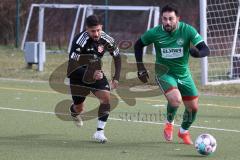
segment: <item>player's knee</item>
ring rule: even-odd
[[[110,97],[109,96],[105,96],[100,98],[100,103],[103,104],[109,104],[110,102]]]
[[[176,107],[180,106],[182,102],[182,98],[180,92],[179,91],[175,89],[176,90],[174,90],[166,95],[168,101],[171,106],[176,106]]]
[[[176,106],[177,107],[181,105],[182,101],[183,100],[179,97],[175,97],[169,101],[170,105],[172,106]]]
[[[197,112],[198,110],[198,104],[192,104],[193,105],[189,105],[187,108],[189,112]]]
[[[198,108],[198,104],[194,104],[196,105],[192,105],[191,108],[192,112],[197,112],[199,107]]]

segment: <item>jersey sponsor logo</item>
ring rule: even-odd
[[[161,48],[161,50],[162,58],[171,59],[183,57],[183,49],[182,47],[180,48]]]
[[[184,44],[184,40],[181,38],[180,37],[177,41],[177,43],[180,47],[181,46]]]
[[[98,48],[97,48],[99,53],[102,54],[103,54],[104,48],[104,46],[103,45],[99,45]]]

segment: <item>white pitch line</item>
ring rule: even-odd
[[[25,79],[9,78],[5,78],[1,77],[0,80],[1,81],[10,81],[19,82],[34,83],[49,83],[49,81],[45,80],[37,80],[31,79],[33,80]],[[239,98],[239,96],[235,96],[231,95],[232,96],[228,95],[224,95],[218,94],[220,95],[216,94],[209,94],[201,93],[200,91],[200,95],[207,96],[212,96],[217,97],[215,96],[220,97],[218,96],[223,97],[238,98]]]
[[[70,114],[58,113],[52,112],[42,111],[34,110],[22,109],[10,108],[4,107],[0,107],[0,110],[8,110],[15,111],[26,112],[37,113],[48,114],[57,115],[55,114],[60,115],[68,115]]]
[[[0,110],[9,110],[14,111],[27,112],[36,113],[49,114],[53,115],[57,114],[62,115],[68,115],[70,114],[59,113],[43,111],[36,110],[20,109],[4,107],[0,107]],[[191,126],[191,128],[202,129],[211,130],[220,131],[231,132],[240,133],[240,130],[235,130],[219,128],[215,128],[199,126]],[[131,121],[122,119],[114,118],[109,118],[109,119],[117,121],[121,121],[128,122],[138,123],[151,124],[164,125],[165,123],[158,122],[142,121]],[[174,126],[178,126],[178,127],[181,125],[175,124],[174,125]]]
[[[12,88],[4,87],[0,87],[0,89],[15,90],[24,91],[33,92],[50,93],[59,93],[54,91],[40,90],[29,89],[19,88]],[[0,78],[0,81],[13,81],[20,82],[37,83],[46,83],[49,81],[42,81],[24,80],[9,78]],[[201,104],[201,103],[198,105],[203,106],[208,106],[224,108],[239,109],[240,109],[240,107],[238,106],[230,106],[214,104]],[[163,101],[150,99],[143,98],[139,98],[139,100],[142,100],[150,102],[161,102]],[[232,98],[237,98],[233,96]],[[225,97],[227,96],[222,96]],[[129,98],[132,99],[134,98]],[[126,96],[125,98],[127,98]]]
[[[33,80],[21,79],[7,78],[0,78],[0,81],[10,81],[19,82],[34,83],[49,83],[49,81],[39,80],[35,80],[31,79]]]
[[[220,131],[233,132],[240,133],[240,130],[233,130],[229,129],[215,128],[208,127],[198,126],[191,126],[191,128],[202,129],[211,130]],[[123,121],[137,123],[152,124],[164,125],[165,123],[158,122],[142,121],[131,121],[115,118],[110,118],[108,119],[119,121]],[[174,126],[176,126],[180,127],[182,125],[174,124]]]

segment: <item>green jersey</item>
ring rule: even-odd
[[[160,64],[166,66],[168,69],[168,73],[173,75],[177,77],[185,77],[189,75],[190,73],[188,62],[189,58],[189,53],[190,43],[191,43],[195,46],[199,43],[203,41],[202,37],[199,35],[195,28],[190,25],[187,24],[179,21],[177,29],[170,33],[165,31],[162,25],[160,25],[151,29],[144,33],[141,37],[141,39],[144,45],[148,45],[152,43],[153,43],[156,51],[156,64]],[[158,73],[157,71],[156,69],[156,73]]]

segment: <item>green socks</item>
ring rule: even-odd
[[[197,112],[195,111],[191,111],[191,112],[186,109],[185,110],[185,111],[183,115],[183,121],[181,125],[182,128],[186,130],[188,130],[193,122],[195,121]]]
[[[178,107],[172,106],[168,103],[167,106],[167,119],[169,123],[172,123],[176,114]]]
[[[183,116],[183,120],[181,126],[183,129],[188,130],[194,121],[195,121],[196,117],[197,111],[194,110],[190,111],[189,110],[185,108],[185,110]],[[174,118],[177,112],[178,108],[178,107],[171,106],[168,102],[167,109],[167,120],[170,124],[171,123],[174,121]]]

